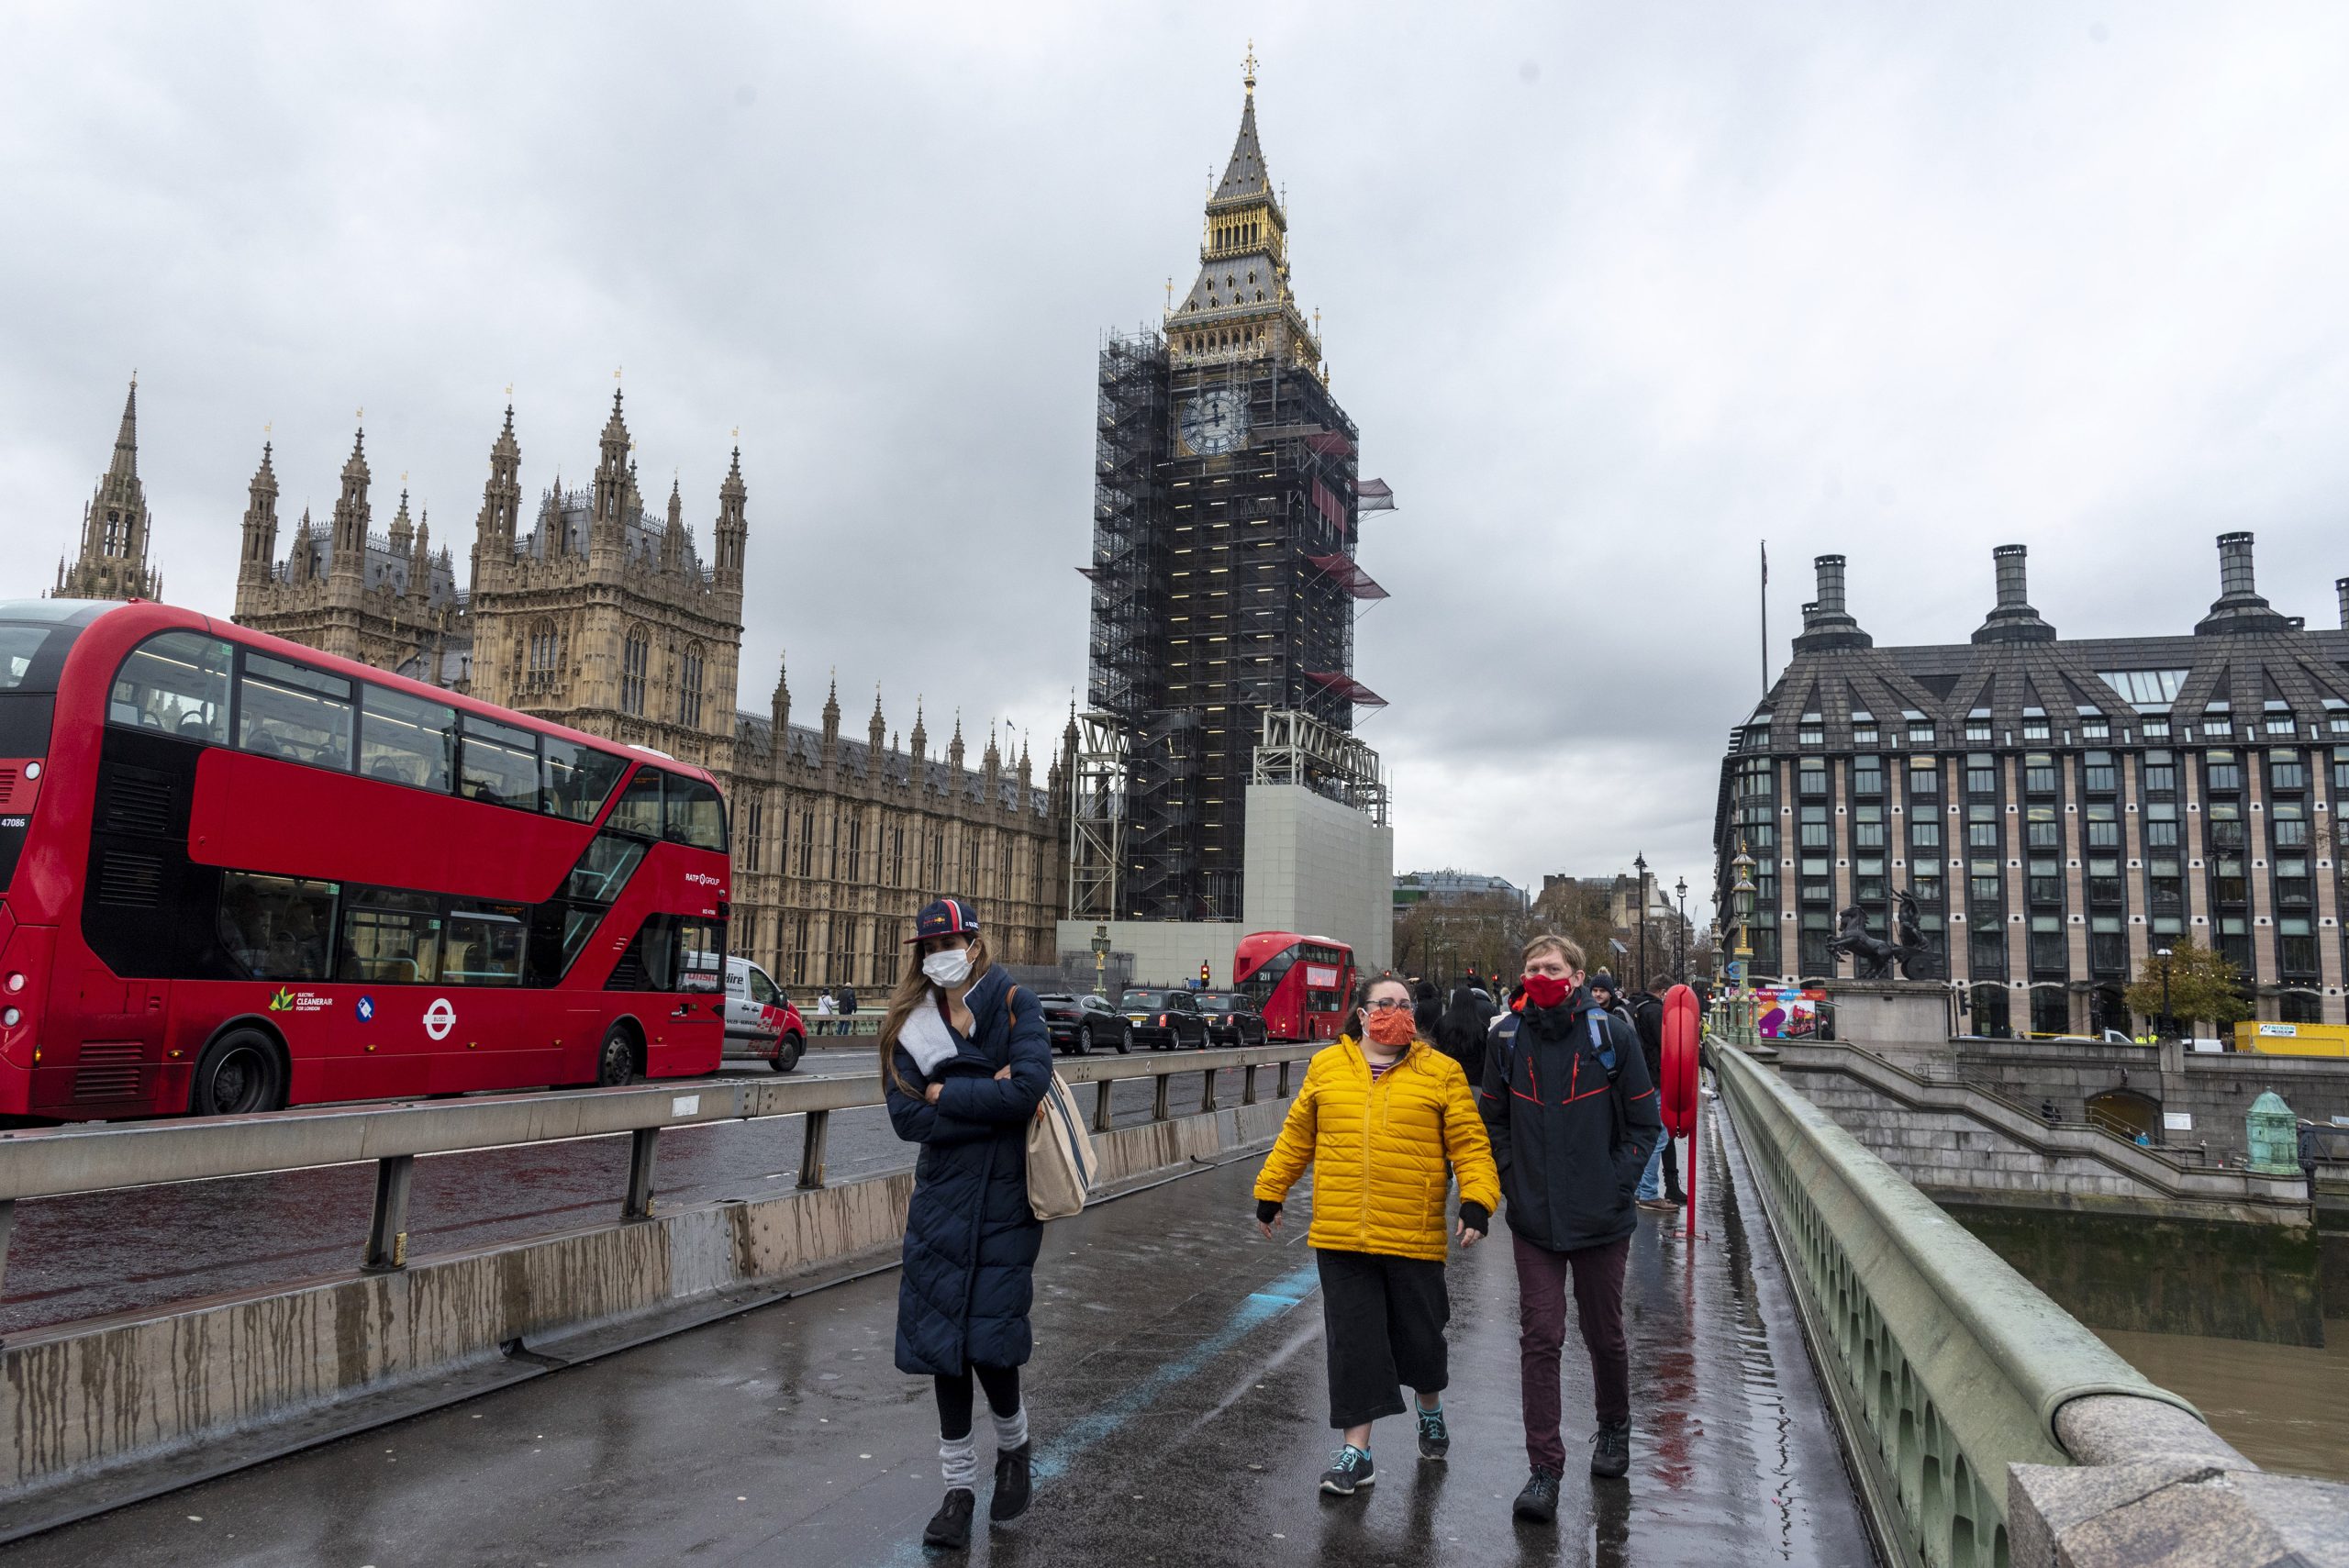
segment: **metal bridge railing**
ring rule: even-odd
[[[1790,1271],[1813,1351],[1873,1513],[1900,1538],[1888,1541],[1900,1561],[1949,1568],[1987,1568],[2007,1562],[2009,1465],[2072,1463],[2056,1433],[2057,1410],[2082,1396],[2121,1394],[2193,1412],[2189,1405],[2148,1380],[1851,1135],[1744,1052],[1712,1040],[1707,1052]]]
[[[255,1115],[62,1127],[0,1132],[0,1279],[18,1201],[157,1184],[279,1173],[373,1161],[377,1169],[374,1202],[362,1267],[380,1271],[405,1267],[409,1179],[416,1157],[628,1133],[633,1141],[621,1218],[640,1221],[652,1212],[654,1157],[662,1130],[717,1122],[802,1115],[805,1118],[798,1186],[822,1187],[829,1114],[884,1103],[877,1074],[681,1080],[631,1087],[488,1095],[450,1100],[299,1108]],[[1069,1083],[1097,1084],[1094,1128],[1109,1130],[1111,1087],[1117,1082],[1154,1078],[1153,1120],[1172,1118],[1172,1079],[1201,1073],[1200,1113],[1216,1111],[1218,1073],[1240,1070],[1242,1105],[1257,1103],[1259,1070],[1277,1068],[1276,1098],[1290,1095],[1291,1068],[1330,1042],[1314,1041],[1134,1057],[1060,1059],[1054,1066]]]

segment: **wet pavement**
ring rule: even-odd
[[[1720,1184],[1724,1150],[1707,1138],[1700,1240],[1692,1247],[1643,1216],[1628,1274],[1634,1403],[1633,1473],[1626,1483],[1568,1475],[1555,1529],[1515,1526],[1508,1507],[1526,1469],[1517,1413],[1514,1280],[1505,1242],[1454,1256],[1451,1462],[1420,1462],[1404,1419],[1379,1423],[1380,1484],[1350,1500],[1320,1497],[1314,1482],[1329,1456],[1319,1302],[1301,1192],[1281,1241],[1263,1242],[1248,1223],[1253,1158],[1106,1203],[1050,1228],[1038,1273],[1037,1356],[1027,1375],[1040,1462],[1037,1505],[1022,1521],[974,1542],[971,1561],[1033,1564],[1523,1563],[1858,1564],[1873,1561],[1785,1291],[1754,1209]],[[930,1561],[914,1542],[940,1492],[929,1385],[896,1373],[891,1361],[895,1271],[839,1285],[88,1521],[0,1551],[7,1567],[209,1563],[335,1568],[666,1562],[911,1565]],[[1564,1381],[1570,1449],[1580,1449],[1589,1416],[1587,1371],[1570,1335]]]
[[[357,1265],[369,1222],[375,1178],[372,1163],[23,1202],[7,1253],[0,1334],[239,1290],[280,1284]],[[419,1159],[415,1167],[409,1217],[411,1257],[466,1249],[617,1218],[626,1184],[630,1140],[624,1135]],[[657,1197],[668,1207],[765,1195],[796,1180],[804,1119],[795,1116],[675,1129],[661,1138],[656,1175]],[[827,1178],[835,1184],[911,1166],[913,1155],[878,1106],[834,1113],[827,1143]],[[870,1040],[854,1046],[817,1045],[792,1076],[870,1075],[875,1059]],[[1148,1079],[1116,1085],[1112,1116],[1120,1126],[1150,1118],[1154,1084]],[[1197,1106],[1200,1075],[1177,1076],[1172,1089],[1176,1115]],[[1219,1074],[1220,1103],[1238,1103],[1241,1073]],[[755,1062],[728,1068],[767,1078],[773,1070]]]

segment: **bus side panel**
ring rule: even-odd
[[[198,771],[192,854],[198,862],[257,872],[436,891],[465,896],[534,901],[549,896],[573,865],[594,832],[591,826],[243,752],[217,749],[205,751]],[[370,831],[370,824],[399,823],[398,832]]]

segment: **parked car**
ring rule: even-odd
[[[1118,1011],[1132,1026],[1134,1040],[1156,1050],[1207,1047],[1208,1026],[1189,991],[1128,988],[1118,1004]]]
[[[1208,1042],[1234,1047],[1266,1044],[1268,1032],[1264,1019],[1243,995],[1227,991],[1201,991],[1191,995],[1207,1021]]]
[[[1134,1040],[1134,1026],[1107,999],[1097,995],[1042,994],[1038,996],[1053,1049],[1084,1055],[1106,1044],[1122,1055],[1130,1051]]]
[[[788,1073],[797,1065],[806,1050],[806,1026],[795,1005],[759,966],[740,955],[729,955],[725,962],[725,1051],[729,1056],[750,1056],[765,1060],[775,1073]],[[685,963],[689,970],[707,971],[711,966],[709,953],[689,953]]]

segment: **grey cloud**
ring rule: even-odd
[[[5,593],[35,591],[76,526],[132,364],[142,369],[142,461],[172,595],[225,609],[244,484],[271,420],[288,507],[327,500],[362,403],[379,476],[401,472],[462,553],[508,381],[530,487],[586,472],[618,364],[647,475],[675,468],[702,528],[739,425],[753,519],[742,699],[758,707],[786,647],[800,702],[884,685],[891,724],[1011,716],[1046,745],[1084,669],[1095,351],[1103,328],[1151,319],[1195,247],[1202,183],[1230,148],[1241,44],[1255,31],[1266,158],[1292,206],[1300,296],[1323,311],[1335,382],[1402,510],[1369,520],[1363,562],[1396,595],[1362,621],[1358,673],[1395,705],[1364,725],[1399,776],[1398,859],[1508,873],[1704,865],[1720,741],[1758,689],[1753,554],[1770,539],[1780,655],[1819,550],[1851,556],[1853,609],[1881,640],[1962,637],[1989,602],[1989,546],[2030,542],[2035,602],[2068,633],[2182,628],[2212,595],[2211,534],[2256,529],[2264,586],[2285,608],[2323,617],[2343,551],[2342,214],[2349,132],[2333,79],[2349,18],[2325,6],[2269,7],[2254,26],[2206,6],[1628,7],[1185,6],[1178,11],[706,7],[675,14],[608,5],[351,14],[280,6],[24,11],[0,21],[0,180],[16,240],[0,253],[0,469],[13,480]]]

